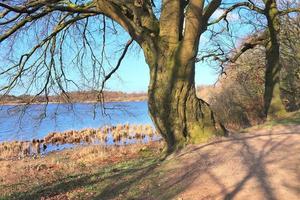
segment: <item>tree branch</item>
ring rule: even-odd
[[[269,36],[268,31],[265,31],[263,32],[257,36],[254,36],[252,37],[248,40],[243,43],[243,45],[241,45],[240,49],[233,57],[229,58],[229,61],[233,63],[237,61],[239,57],[245,53],[247,51],[254,48],[259,45],[266,46],[269,40]]]
[[[26,69],[25,66],[29,60],[34,54],[37,50],[45,45],[47,45],[47,46],[44,51],[44,56],[47,49],[48,48],[50,41],[54,38],[56,38],[57,34],[61,32],[63,30],[68,29],[71,25],[77,21],[78,21],[92,16],[96,14],[85,14],[79,15],[70,19],[66,21],[64,21],[69,15],[70,14],[66,14],[60,21],[54,29],[50,35],[45,38],[35,46],[28,52],[22,55],[17,64],[1,72],[0,75],[6,74],[7,73],[12,70],[17,68],[18,66],[18,70],[17,73],[7,86],[1,87],[0,91],[9,90],[11,89],[13,85],[15,85],[19,78],[21,77],[25,70],[27,70],[37,63],[37,61],[32,63]],[[54,50],[55,46],[52,46],[51,51],[51,69],[54,64]],[[46,60],[46,56],[45,55],[44,61]],[[40,56],[37,60],[41,59],[41,57]]]
[[[98,95],[98,100],[101,100],[101,96],[103,93],[103,89],[104,91],[105,84],[111,77],[119,68],[128,50],[128,49],[132,43],[133,41],[133,39],[130,39],[125,46],[125,47],[116,65],[104,78],[101,85],[100,91]]]
[[[298,8],[291,8],[281,11],[279,11],[279,15],[282,15],[280,16],[284,15],[294,12],[300,12],[300,7]]]
[[[190,0],[187,9],[186,14],[186,18],[185,22],[186,22],[184,33],[183,42],[183,49],[185,49],[186,50],[182,53],[183,59],[192,59],[187,55],[191,55],[196,56],[198,49],[198,45],[202,28],[203,28],[203,15],[204,0]]]
[[[210,4],[205,7],[203,15],[204,19],[204,21],[208,21],[209,19],[212,15],[220,6],[222,2],[222,0],[212,0]]]
[[[19,21],[12,27],[2,34],[0,36],[0,43],[2,42],[17,31],[21,29],[23,27],[28,23],[36,20],[43,17],[53,11],[54,10],[49,9],[47,9],[35,15],[29,15],[25,17],[25,18],[20,21]]]
[[[223,14],[219,17],[213,21],[208,23],[207,27],[208,26],[209,26],[220,22],[221,20],[226,19],[227,15],[234,10],[241,7],[245,7],[249,8],[249,9],[257,12],[263,14],[264,12],[264,10],[260,9],[261,8],[255,6],[254,4],[247,2],[242,2],[235,4],[225,10]]]
[[[182,32],[181,32],[183,24],[182,22],[182,18],[184,17],[183,5],[183,1],[181,0],[163,0],[162,5],[162,10],[160,20],[160,31],[159,35],[165,40],[172,44],[176,44],[179,40],[181,38]]]

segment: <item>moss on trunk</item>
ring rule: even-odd
[[[148,93],[149,98],[148,101],[150,115],[157,129],[165,139],[168,145],[168,150],[173,151],[183,147],[189,143],[197,143],[204,142],[216,135],[224,135],[224,129],[215,122],[213,113],[207,103],[197,98],[194,79],[195,73],[195,61],[190,59],[184,59],[187,57],[181,57],[181,46],[176,46],[171,48],[160,47],[154,51],[149,51],[145,52],[150,69],[150,83]]]
[[[280,26],[279,9],[278,11],[276,0],[265,0],[267,21],[269,34],[271,39],[266,47],[266,67],[265,82],[264,105],[264,112],[267,118],[275,118],[285,113],[285,108],[280,96],[280,91],[279,87],[280,81],[280,73],[282,66],[280,60],[280,46],[279,42]]]

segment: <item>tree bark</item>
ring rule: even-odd
[[[271,118],[278,117],[284,113],[285,113],[285,109],[284,105],[281,100],[280,93],[280,73],[282,66],[280,60],[280,48],[279,41],[280,27],[280,23],[279,12],[277,7],[276,0],[265,0],[265,12],[267,19],[269,35],[270,35],[270,40],[266,47],[266,66],[265,81],[264,104],[264,112],[267,118]]]
[[[146,47],[143,48],[146,56],[146,60],[150,67],[150,82],[148,90],[148,100],[149,112],[158,132],[164,137],[168,145],[168,151],[171,152],[181,148],[190,143],[201,143],[216,135],[224,135],[225,131],[226,131],[224,127],[216,122],[212,111],[207,103],[202,100],[197,98],[194,79],[195,75],[195,63],[194,59],[186,59],[186,50],[185,52],[180,44],[173,47],[161,45],[157,48],[150,50]]]
[[[149,112],[158,132],[164,137],[168,145],[168,151],[171,152],[182,147],[188,143],[197,143],[202,142],[217,134],[224,134],[226,130],[222,125],[217,126],[212,112],[207,103],[197,98],[194,79],[195,73],[195,60],[198,50],[200,35],[206,30],[208,21],[211,16],[221,3],[221,0],[213,0],[205,7],[205,0],[193,0],[189,1],[179,0],[163,0],[161,14],[158,21],[152,11],[141,10],[143,15],[139,16],[133,12],[133,19],[141,18],[152,23],[136,23],[137,20],[131,20],[127,12],[118,1],[113,1],[97,0],[98,9],[105,14],[120,24],[141,47],[144,52],[146,60],[150,68],[150,82],[148,90],[148,96]],[[139,9],[133,5],[125,4],[132,11]],[[148,1],[143,1],[146,7]]]

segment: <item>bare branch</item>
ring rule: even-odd
[[[253,49],[255,47],[259,45],[266,46],[269,40],[269,36],[268,31],[264,31],[264,32],[258,35],[259,36],[254,36],[250,37],[250,39],[245,41],[238,52],[235,53],[233,57],[229,58],[229,61],[233,63],[237,61],[240,56],[244,54],[247,50]]]
[[[210,4],[205,7],[203,15],[205,22],[207,22],[212,15],[220,6],[222,2],[222,0],[213,0],[209,3]]]
[[[258,7],[251,3],[247,2],[239,2],[241,3],[237,3],[226,9],[222,15],[213,21],[208,23],[208,26],[218,23],[222,20],[226,20],[227,15],[234,10],[241,7],[245,7],[249,8],[249,9],[257,12],[263,14],[264,12],[264,10]]]
[[[129,48],[133,41],[133,39],[130,39],[125,46],[125,47],[116,65],[104,78],[102,82],[101,89],[100,88],[100,93],[102,93],[105,85],[106,81],[110,79],[113,74],[118,70]]]
[[[183,9],[184,9],[182,0],[163,0],[162,3],[162,11],[160,19],[160,36],[165,40],[175,44],[182,36],[181,37],[182,32],[179,30],[182,30],[182,24],[183,26],[182,20],[184,16],[184,12]]]
[[[285,10],[281,11],[279,11],[279,15],[284,15],[295,12],[300,12],[300,7],[298,8],[289,8]]]
[[[191,54],[195,53],[195,57],[198,49],[198,45],[200,37],[201,31],[203,28],[203,21],[202,23],[203,18],[202,14],[204,5],[204,0],[190,0],[187,8],[186,15],[186,23],[183,40],[183,47],[185,50],[187,54]],[[184,54],[183,57],[187,57]],[[190,53],[190,51],[192,52],[194,53]],[[186,59],[190,59],[192,58],[188,58]]]
[[[43,17],[52,11],[54,11],[50,9],[47,9],[42,12],[35,15],[30,15],[26,17],[17,23],[11,28],[4,33],[0,35],[0,43],[2,42],[17,31],[23,27],[28,23]]]

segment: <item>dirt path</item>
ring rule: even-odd
[[[235,134],[226,139],[199,146],[192,146],[180,153],[167,160],[158,170],[163,174],[159,180],[160,191],[157,197],[160,199],[181,199],[185,200],[216,199],[238,199],[243,200],[247,199],[260,200],[264,199],[273,200],[295,200],[300,199],[300,126],[279,126],[268,130],[252,130],[248,133],[239,134]]]

